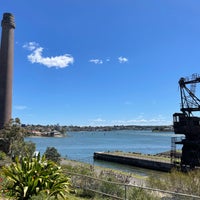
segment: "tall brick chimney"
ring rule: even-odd
[[[5,124],[9,122],[9,121],[12,117],[12,88],[13,68],[14,47],[14,31],[15,27],[14,16],[10,13],[3,13],[3,18],[1,23],[2,29],[1,41],[0,56],[0,129],[2,129]]]

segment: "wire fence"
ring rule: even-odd
[[[91,196],[92,197],[96,196],[94,195],[98,195],[108,198],[106,199],[127,200],[131,200],[136,199],[141,200],[139,199],[158,200],[193,200],[200,199],[200,196],[190,195],[192,194],[186,194],[175,192],[158,189],[142,186],[127,184],[114,182],[109,180],[104,180],[85,175],[74,173],[66,173],[70,175],[73,186],[76,188],[82,189],[85,193],[86,194]]]

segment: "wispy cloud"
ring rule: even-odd
[[[35,42],[31,42],[24,44],[23,47],[24,48],[30,51],[32,51],[38,48],[39,46],[39,44]]]
[[[64,68],[69,66],[69,65],[74,63],[74,59],[71,55],[67,54],[62,55],[58,56],[50,57],[43,57],[42,52],[43,54],[43,49],[38,43],[34,42],[30,42],[23,45],[23,49],[24,48],[32,52],[27,56],[28,60],[32,63],[36,63],[41,64],[49,68],[53,67],[58,68]]]
[[[96,64],[103,64],[105,62],[110,62],[110,58],[101,59],[97,58],[93,59],[90,59],[89,62]],[[121,63],[127,63],[128,62],[128,58],[120,56],[120,57],[117,58],[119,63],[123,64]]]
[[[99,59],[90,59],[89,62],[96,64],[103,64],[103,60]]]
[[[98,119],[93,119],[93,122],[98,122],[99,123],[104,122],[106,121],[101,118],[96,118]]]
[[[160,115],[159,115],[155,117],[149,118],[145,118],[142,113],[141,115],[140,115],[134,119],[124,120],[115,120],[111,123],[115,124],[132,125],[171,125],[172,123],[173,122],[166,119],[166,118]]]
[[[101,117],[99,117],[92,119],[88,120],[92,127],[93,126],[104,126],[121,125],[129,125],[148,126],[153,125],[151,126],[167,125],[171,125],[172,123],[172,121],[167,119],[164,116],[160,115],[155,116],[150,118],[144,116],[144,113],[140,113],[138,116],[132,119],[122,119],[110,120],[106,120]]]
[[[18,105],[14,106],[14,109],[19,110],[23,110],[27,109],[27,106],[21,105]]]
[[[90,126],[105,126],[107,123],[108,122],[100,117],[99,117],[92,119],[88,119],[87,125],[88,124],[90,124]]]
[[[121,57],[118,57],[119,64],[120,63],[124,63],[128,62],[128,58],[120,56]]]

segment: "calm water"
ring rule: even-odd
[[[112,151],[119,150],[127,152],[138,152],[148,154],[154,154],[170,150],[171,148],[171,137],[181,136],[180,135],[176,135],[172,132],[160,132],[154,133],[150,131],[114,131],[106,132],[102,131],[100,132],[68,132],[68,137],[62,138],[53,138],[49,137],[45,138],[26,138],[26,141],[33,141],[36,145],[36,149],[42,154],[44,153],[47,147],[55,147],[62,156],[74,160],[89,162],[93,161],[92,157],[94,152],[108,151]],[[105,162],[95,161],[95,164],[108,167],[112,167],[130,171],[130,166],[126,168],[124,166],[112,164]],[[140,172],[140,169],[131,167],[132,171],[139,170]]]

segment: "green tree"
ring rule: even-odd
[[[31,158],[24,157],[20,160],[16,157],[16,161],[9,166],[3,168],[3,172],[7,179],[7,183],[5,184],[4,189],[8,191],[7,194],[12,197],[22,200],[27,200],[31,198],[31,196],[37,195],[41,193],[44,193],[50,197],[53,197],[67,199],[67,195],[71,190],[71,186],[69,178],[63,174],[61,167],[55,163],[46,159],[44,155],[41,159],[39,154],[37,157]]]
[[[8,124],[5,125],[3,129],[0,130],[0,138],[1,138],[0,142],[1,146],[0,150],[4,151],[6,154],[10,154],[10,148],[14,141],[17,141],[18,143],[23,141],[23,129],[21,128],[21,124],[19,118],[14,119],[16,120],[11,119]]]
[[[35,143],[31,142],[32,141],[27,142],[23,141],[13,141],[10,147],[10,151],[13,158],[16,157],[31,157],[33,156],[35,151],[36,151],[36,147]]]
[[[20,119],[18,118],[14,118],[16,119],[11,119],[8,124],[5,125],[3,129],[0,130],[0,138],[2,138],[0,141],[0,145],[2,149],[0,149],[12,157],[17,157],[15,156],[21,157],[25,156],[26,157],[31,157],[35,151],[35,144],[31,142],[25,142],[24,140],[25,132],[21,125]]]
[[[46,158],[47,159],[57,163],[60,163],[61,158],[60,160],[61,155],[60,155],[55,147],[47,147],[47,148],[44,154]]]
[[[14,118],[16,119],[11,119],[8,124],[5,124],[4,128],[0,130],[0,136],[1,138],[5,138],[9,140],[10,143],[11,141],[11,143],[15,140],[23,140],[24,133],[24,129],[21,127],[21,123],[19,118]]]

